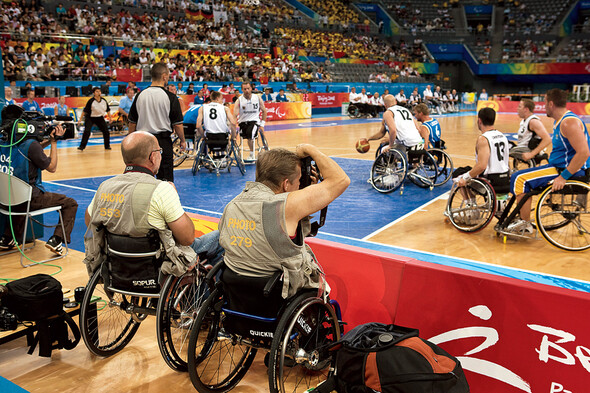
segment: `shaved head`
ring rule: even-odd
[[[144,131],[138,131],[130,134],[125,137],[121,144],[121,149],[124,162],[127,165],[144,165],[149,159],[151,152],[157,148],[158,144],[156,137],[154,135]]]
[[[383,100],[386,108],[388,108],[397,104],[397,101],[393,95],[389,94],[383,97]]]

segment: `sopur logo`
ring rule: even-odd
[[[465,353],[464,356],[457,356],[462,365],[463,369],[493,378],[517,388],[527,393],[531,393],[531,387],[525,380],[510,370],[496,363],[476,357],[470,356],[481,352],[497,344],[499,340],[499,336],[497,330],[491,327],[479,326],[473,326],[453,330],[443,333],[429,339],[432,342],[438,345],[451,341],[470,338],[484,338],[484,340],[480,345]],[[485,321],[489,320],[493,316],[491,311],[486,305],[478,305],[469,309],[469,313]]]

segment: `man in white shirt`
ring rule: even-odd
[[[482,89],[482,92],[480,93],[479,100],[482,101],[487,100],[489,99],[488,92],[487,94],[486,89]]]
[[[398,105],[405,106],[407,106],[407,98],[404,93],[404,91],[402,88],[400,91],[395,97],[398,103]]]

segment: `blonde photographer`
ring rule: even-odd
[[[261,153],[256,165],[256,181],[247,183],[243,192],[233,199],[226,207],[219,224],[220,236],[220,243],[225,249],[225,264],[236,273],[252,277],[271,277],[277,269],[283,271],[283,285],[282,296],[286,298],[295,294],[299,289],[325,287],[325,283],[320,269],[311,250],[306,246],[304,239],[309,233],[309,216],[327,206],[345,191],[350,183],[348,176],[336,163],[313,145],[303,144],[297,146],[295,153],[281,148],[274,149]],[[300,183],[302,174],[301,161],[303,157],[310,157],[315,162],[323,180],[300,190]]]

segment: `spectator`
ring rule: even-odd
[[[264,102],[272,102],[273,100],[272,96],[270,92],[270,88],[266,88],[264,89],[264,93],[261,97]]]
[[[60,95],[58,99],[58,103],[54,109],[54,115],[57,116],[69,116],[69,109],[67,105],[65,103],[65,96],[61,95]]]
[[[131,107],[134,100],[135,93],[133,89],[131,88],[127,88],[126,91],[126,96],[122,97],[119,103],[118,112],[125,117],[128,118]]]
[[[276,97],[276,102],[287,102],[289,101],[287,96],[286,95],[284,91],[284,89],[280,89],[279,92]]]

